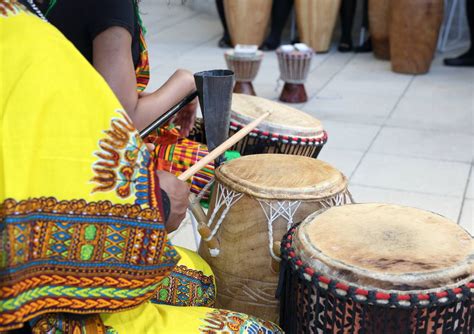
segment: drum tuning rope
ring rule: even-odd
[[[243,194],[242,193],[238,193],[228,189],[220,184],[219,183],[218,188],[217,200],[215,205],[214,210],[209,220],[207,225],[210,227],[213,223],[215,219],[217,214],[224,205],[225,207],[222,213],[214,227],[211,232],[210,236],[203,240],[208,242],[213,238],[219,229],[228,212],[233,205],[242,198]]]
[[[293,218],[301,203],[301,201],[274,201],[258,200],[267,219],[269,238],[269,250],[272,258],[278,262],[281,260],[280,257],[275,254],[273,247],[274,238],[273,235],[273,224],[277,219],[281,217],[287,221],[287,230],[289,230],[294,223]]]

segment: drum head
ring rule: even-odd
[[[259,154],[245,156],[225,163],[216,170],[216,179],[221,183],[238,192],[247,194],[254,197],[268,199],[289,199],[293,200],[304,199],[320,199],[333,196],[345,190],[347,185],[347,178],[336,169],[323,161],[301,156],[276,154]]]
[[[324,136],[323,129],[321,122],[308,114],[286,105],[258,97],[241,94],[233,94],[231,112],[231,121],[244,125],[248,124],[269,110],[273,113],[259,125],[256,129],[262,132],[269,132],[272,134],[277,134],[289,136],[295,138],[319,138]]]
[[[326,274],[333,279],[339,280],[365,288],[405,291],[433,289],[458,285],[463,281],[467,282],[474,278],[474,256],[473,239],[468,233],[456,224],[441,216],[425,211],[413,208],[384,204],[357,204],[331,208],[320,214],[316,213],[308,217],[298,228],[294,245],[299,256],[315,270]]]

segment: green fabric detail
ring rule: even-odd
[[[159,292],[159,300],[162,301],[166,301],[168,297],[169,293],[167,289],[161,289]]]
[[[81,248],[81,259],[84,260],[90,260],[92,257],[94,250],[94,246],[90,245],[83,245]]]
[[[135,7],[135,12],[137,20],[141,30],[142,30],[144,36],[145,34],[146,36],[147,31],[145,27],[144,26],[140,13],[139,9],[138,2],[137,0],[134,1]]]
[[[199,297],[202,297],[203,293],[202,287],[200,286],[198,286],[197,289],[197,293]]]
[[[20,294],[14,298],[4,299],[0,300],[0,310],[16,310],[25,304],[37,299],[49,297],[57,297],[88,298],[102,298],[127,299],[136,298],[156,289],[159,284],[154,284],[147,287],[134,289],[121,289],[109,287],[98,287],[82,288],[67,286],[43,286],[29,290]]]
[[[97,229],[96,226],[92,225],[90,225],[86,227],[85,232],[85,239],[89,241],[94,240],[96,236]]]

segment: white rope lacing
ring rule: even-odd
[[[227,188],[221,184],[218,184],[217,193],[216,198],[217,198],[215,206],[212,214],[207,224],[210,228],[216,218],[218,212],[225,206],[223,211],[217,222],[213,228],[209,237],[204,240],[209,241],[215,236],[227,214],[232,206],[242,198],[243,194],[234,191]]]
[[[280,257],[275,254],[273,248],[274,237],[273,236],[273,224],[277,219],[281,217],[287,221],[287,230],[289,230],[294,223],[293,218],[301,203],[301,201],[276,201],[258,200],[264,212],[267,219],[268,232],[269,236],[269,244],[268,244],[270,253],[273,259],[280,262]]]

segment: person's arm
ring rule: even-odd
[[[140,130],[144,128],[190,93],[195,90],[195,86],[193,76],[190,72],[183,70],[178,70],[168,79],[166,83],[153,93],[141,96],[136,92],[136,78],[131,50],[132,38],[130,33],[127,29],[117,26],[106,29],[95,37],[93,41],[93,65],[99,73],[103,76],[118,98],[131,118],[135,126]],[[180,125],[185,128],[192,128],[193,122],[182,122]],[[185,119],[193,118],[194,113],[188,109],[183,112],[188,115]]]

